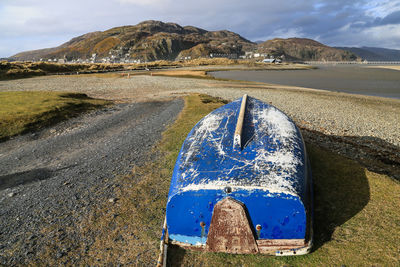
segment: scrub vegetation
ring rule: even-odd
[[[307,65],[283,63],[285,64],[267,64],[250,60],[235,60],[223,58],[200,58],[186,61],[173,61],[161,60],[145,63],[97,63],[79,63],[67,64],[48,62],[14,62],[0,61],[0,80],[8,80],[35,77],[36,76],[63,74],[85,74],[100,73],[116,71],[130,71],[153,70],[168,68],[193,67],[206,66],[230,66],[234,67],[241,66],[257,70],[280,70],[311,69],[314,67]],[[179,75],[179,77],[198,77],[198,75]],[[165,75],[172,76],[172,74],[157,72],[156,75]],[[140,72],[139,75],[147,74],[151,74],[148,72]],[[217,68],[209,71],[215,71],[220,70]]]
[[[172,247],[168,250],[168,265],[173,266],[351,266],[396,266],[400,265],[399,253],[400,215],[397,210],[400,205],[400,183],[384,175],[371,172],[355,162],[311,144],[306,144],[311,163],[314,183],[315,207],[314,248],[312,253],[304,256],[278,257],[259,255],[234,255],[219,253],[198,252]],[[117,188],[118,197],[114,205],[107,205],[85,221],[82,227],[83,235],[95,236],[94,244],[85,252],[84,264],[95,265],[100,263],[104,265],[117,263],[144,266],[155,265],[158,255],[159,243],[172,171],[181,146],[187,134],[200,119],[214,109],[226,103],[226,101],[204,95],[191,95],[185,97],[185,107],[176,122],[164,133],[162,141],[156,146],[153,152],[158,151],[158,157],[143,166],[136,167],[130,176],[120,177],[120,184]]]
[[[5,140],[13,136],[31,131],[40,129],[46,126],[52,125],[60,121],[73,117],[82,112],[98,108],[110,103],[109,101],[93,99],[84,94],[74,93],[61,93],[41,91],[33,92],[26,91],[24,92],[0,92],[0,141]]]
[[[93,73],[104,72],[109,71],[120,70],[124,68],[123,64],[64,64],[45,62],[14,62],[0,61],[0,80],[7,80],[25,78],[47,75],[55,74],[86,73]]]

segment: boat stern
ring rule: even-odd
[[[270,193],[263,190],[246,190],[238,188],[227,188],[219,190],[209,190],[186,191],[177,194],[169,200],[167,207],[167,229],[170,244],[174,244],[187,248],[217,252],[240,254],[247,254],[296,255],[306,254],[310,251],[312,236],[310,215],[299,197],[283,194]]]

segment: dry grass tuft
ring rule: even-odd
[[[116,70],[122,69],[126,66],[123,64],[102,64],[98,63],[94,64],[64,64],[44,62],[10,62],[2,61],[0,64],[0,80],[5,80],[31,77],[44,75],[51,74],[85,72],[96,72]]]
[[[82,112],[103,106],[110,103],[109,101],[99,100],[93,99],[84,94],[72,93],[61,93],[41,91],[33,92],[25,91],[19,92],[0,92],[0,140],[5,140],[12,136],[49,126],[63,120],[73,117]]]
[[[173,70],[169,71],[164,71],[152,72],[151,75],[156,76],[168,76],[172,77],[189,78],[196,78],[209,79],[213,79],[213,77],[208,75],[207,76],[207,72],[202,70]]]
[[[232,65],[240,63],[238,62],[240,61],[231,59],[223,58],[199,58],[197,59],[196,59],[185,61],[181,64],[184,66],[194,66],[213,65]],[[242,63],[242,62],[243,61],[239,62]]]

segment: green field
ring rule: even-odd
[[[370,172],[356,162],[322,149],[315,145],[306,144],[312,167],[315,196],[315,245],[312,253],[304,256],[284,257],[275,257],[260,255],[233,255],[218,253],[195,252],[176,248],[169,249],[168,264],[172,266],[348,266],[400,266],[400,211],[400,183],[386,176]],[[192,95],[185,98],[185,107],[178,119],[164,134],[163,140],[154,150],[161,152],[161,157],[154,161],[134,169],[133,174],[121,178],[121,185],[118,189],[118,205],[106,207],[87,220],[83,227],[83,234],[96,233],[96,239],[83,264],[95,265],[100,262],[105,265],[109,263],[132,263],[145,266],[155,265],[159,247],[159,240],[164,217],[169,185],[175,161],[185,137],[197,121],[214,109],[224,104],[221,100],[202,95]],[[118,214],[117,218],[112,214]]]
[[[82,112],[101,107],[111,102],[89,98],[85,94],[38,91],[39,92],[0,92],[0,141],[5,140],[13,136],[31,131],[37,130],[54,124],[60,121],[73,117]]]

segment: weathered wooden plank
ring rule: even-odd
[[[259,246],[294,246],[301,247],[305,245],[305,240],[303,239],[260,239],[262,240],[257,240],[258,247]]]
[[[288,250],[301,248],[307,246],[305,239],[275,239],[271,240],[264,239],[260,240],[256,241],[260,254],[269,254],[273,255],[276,254],[276,251],[281,250]]]
[[[238,117],[235,131],[234,136],[234,147],[238,148],[236,149],[241,149],[242,141],[242,132],[244,119],[246,107],[247,98],[247,94],[245,94],[242,98],[241,106],[240,109]]]

